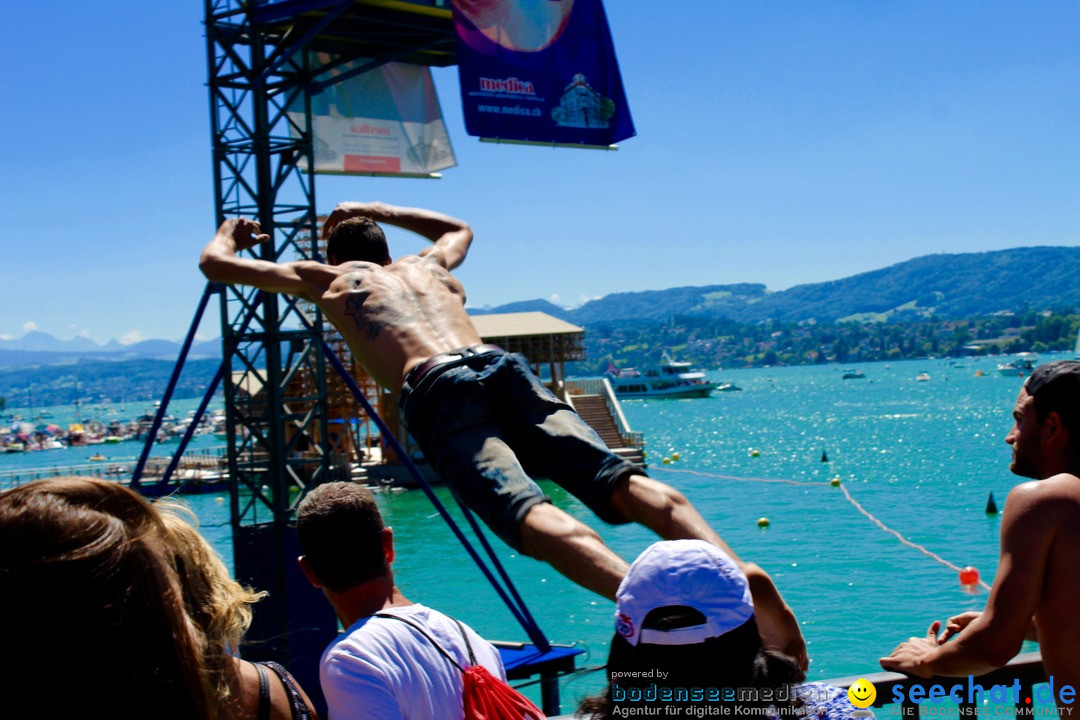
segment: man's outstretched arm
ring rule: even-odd
[[[398,226],[416,233],[432,241],[435,245],[420,252],[420,256],[431,257],[448,269],[453,269],[464,261],[473,238],[471,228],[464,221],[435,211],[419,208],[395,206],[379,202],[346,202],[338,205],[325,222],[323,230],[324,238],[341,222],[352,217],[368,217],[376,222]]]
[[[209,280],[220,283],[247,285],[273,292],[290,294],[309,298],[307,283],[301,278],[300,271],[304,265],[319,265],[315,263],[276,263],[253,258],[241,257],[237,254],[269,240],[271,236],[261,233],[260,223],[243,218],[225,220],[219,228],[215,236],[203,250],[200,260],[200,268]]]
[[[808,669],[809,661],[806,643],[795,615],[782,596],[771,577],[759,565],[739,561],[747,577],[753,603],[760,636],[766,649],[777,651],[792,657],[804,672]]]

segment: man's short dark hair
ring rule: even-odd
[[[382,533],[384,525],[373,495],[364,487],[348,482],[330,482],[317,487],[307,494],[297,509],[297,529],[300,545],[309,566],[321,584],[331,591],[340,592],[385,574],[389,570],[384,553]]]
[[[364,217],[354,217],[343,221],[333,228],[328,238],[327,247],[328,258],[332,263],[339,264],[349,261],[365,261],[383,265],[389,264],[390,258],[386,238],[383,229],[370,218]]]
[[[1080,458],[1080,361],[1061,360],[1041,365],[1034,370],[1025,383],[1025,390],[1034,400],[1037,419],[1041,422],[1052,412],[1057,412],[1069,434],[1071,448],[1075,457]]]

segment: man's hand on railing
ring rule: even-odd
[[[943,644],[967,627],[970,623],[981,615],[981,611],[970,611],[948,618],[945,624],[945,630],[938,635],[936,640],[938,645]]]

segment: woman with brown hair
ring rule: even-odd
[[[241,639],[251,623],[252,613],[251,606],[267,594],[243,586],[232,578],[218,554],[198,532],[194,525],[196,518],[188,507],[172,499],[154,503],[167,529],[167,539],[170,546],[190,617],[206,636],[204,659],[218,716],[232,720],[313,720],[316,716],[309,699],[289,673],[277,663],[253,663],[236,657]]]
[[[202,632],[189,621],[160,518],[146,501],[122,485],[88,478],[59,478],[36,481],[0,494],[0,615],[4,622],[4,715],[11,717],[84,717],[184,719],[211,720],[214,704],[205,669]]]

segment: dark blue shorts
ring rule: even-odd
[[[507,544],[522,552],[519,526],[529,509],[538,503],[550,502],[531,477],[549,478],[580,499],[604,521],[615,524],[628,521],[610,509],[609,498],[616,482],[627,474],[642,472],[638,467],[612,452],[586,422],[541,383],[522,356],[492,351],[435,367],[401,394],[401,406],[406,425],[436,472],[472,510]]]

